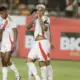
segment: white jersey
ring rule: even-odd
[[[8,48],[12,49],[10,48],[14,40],[14,34],[12,28],[16,28],[17,27],[15,23],[14,25],[14,23],[10,16],[9,15],[7,19],[4,19],[0,20],[0,29],[1,29],[5,28],[4,29],[2,36],[1,47],[5,46],[5,48],[10,47]],[[7,51],[3,51],[5,49],[0,48],[2,49],[2,51],[2,52],[6,52]]]
[[[44,36],[46,39],[35,41],[35,44],[34,42],[33,46],[30,51],[28,55],[28,57],[32,59],[32,60],[37,59],[40,61],[43,61],[50,60],[50,55],[49,57],[50,53],[50,41],[49,43],[50,35],[50,27],[49,29],[50,25],[50,20],[47,16],[44,16],[43,15],[42,20],[46,26],[47,27],[47,31],[42,32],[42,30],[39,19],[36,19],[35,24],[35,28],[34,35],[35,39],[38,35]],[[43,35],[43,33],[44,33],[44,34]]]
[[[47,31],[42,32],[42,29],[40,24],[39,19],[36,19],[35,24],[35,28],[34,35],[35,39],[38,35],[43,35],[46,39],[50,39],[50,27],[49,29],[50,25],[50,19],[46,16],[42,16],[42,18],[41,18],[44,23],[47,27],[48,28]]]
[[[75,1],[71,2],[68,0],[66,0],[66,6],[67,4],[66,9],[68,11],[73,11],[74,9],[75,4],[76,6],[77,0],[73,0]]]

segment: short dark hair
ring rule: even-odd
[[[37,11],[37,9],[33,9],[31,12],[31,14],[32,14]]]
[[[8,9],[4,6],[0,6],[0,11],[4,11]]]

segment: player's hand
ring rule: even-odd
[[[33,16],[33,20],[35,21],[38,17],[38,14],[36,12]]]
[[[41,15],[39,14],[37,14],[38,18],[41,19]]]
[[[50,46],[51,49],[54,49],[54,45],[52,43]]]
[[[16,48],[16,43],[14,42],[11,47],[11,52],[15,52],[14,51]]]

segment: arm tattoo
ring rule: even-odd
[[[32,25],[34,24],[34,20],[30,22],[27,27],[28,30],[32,28],[33,26]]]

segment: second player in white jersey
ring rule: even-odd
[[[41,72],[42,80],[47,80],[48,77],[48,80],[53,80],[52,68],[50,64],[50,55],[49,57],[50,53],[50,48],[52,44],[51,45],[52,41],[51,43],[50,27],[50,19],[46,16],[44,16],[45,6],[43,5],[38,5],[36,9],[37,9],[36,13],[35,14],[35,18],[27,28],[28,30],[32,27],[30,27],[34,22],[35,27],[34,34],[35,42],[28,55],[27,62],[29,69],[29,73],[31,73],[35,76],[36,80],[39,80],[39,77],[38,77],[36,69],[34,64],[33,63],[34,60],[37,59],[38,59],[41,70]],[[32,80],[30,78],[31,76],[30,75],[32,74],[29,74],[29,80]],[[34,69],[32,69],[33,66]]]
[[[6,18],[8,19],[2,19],[1,22],[3,23],[0,23],[1,26],[0,27],[2,29],[4,30],[2,35],[1,48],[1,52],[11,51],[11,47],[14,41],[14,33],[12,29],[15,28],[17,28],[16,24],[12,21],[11,17],[8,15],[9,17]],[[3,28],[4,28],[5,29],[3,29]]]
[[[50,60],[49,56],[50,52],[50,41],[49,43],[50,37],[50,29],[49,31],[50,27],[49,29],[50,25],[50,21],[48,17],[46,16],[42,16],[42,18],[41,18],[44,23],[46,26],[47,27],[45,31],[42,31],[42,30],[39,19],[36,19],[34,23],[35,25],[34,37],[36,41],[35,42],[33,46],[28,55],[28,57],[34,60],[35,58],[39,60],[40,61],[44,61],[48,59],[49,60]],[[39,36],[42,36],[46,39],[41,40],[43,39],[40,40],[36,40],[36,38]],[[41,50],[41,48],[42,48],[42,49]]]
[[[2,65],[2,80],[7,80],[8,76],[8,66],[9,66],[11,70],[15,73],[16,80],[20,80],[20,76],[18,71],[14,64],[10,62],[10,59],[13,52],[16,46],[15,44],[17,39],[17,27],[10,16],[9,16],[7,12],[7,8],[3,6],[0,6],[0,44],[1,42],[0,49],[1,58],[2,60],[1,59]]]
[[[38,35],[43,35],[45,38],[49,40],[50,38],[50,21],[49,17],[45,16],[42,16],[41,18],[45,25],[46,25],[47,29],[46,31],[42,31],[41,26],[39,22],[39,19],[36,19],[35,22],[35,28],[34,35],[35,39]]]

